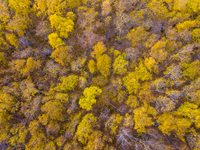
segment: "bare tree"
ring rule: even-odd
[[[131,134],[131,130],[129,129],[124,129],[126,128],[122,129],[121,130],[117,136],[117,143],[118,143],[120,148],[124,150],[130,148],[132,145],[133,136]]]
[[[102,37],[94,33],[93,31],[89,30],[85,30],[84,32],[83,30],[83,34],[82,36],[78,36],[78,40],[80,44],[80,46],[81,44],[83,48],[89,48],[91,54],[91,50],[93,46],[97,41],[102,42],[103,42],[105,38],[104,36]]]

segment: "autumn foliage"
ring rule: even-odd
[[[0,107],[0,149],[5,150],[144,150],[200,150],[200,144],[200,9],[200,0],[0,0]]]

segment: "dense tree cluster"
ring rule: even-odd
[[[0,114],[0,149],[4,150],[83,150],[127,150],[131,149],[140,150],[154,150],[159,149],[163,150],[174,149],[196,150],[200,149],[200,16],[200,0],[195,0],[0,0]]]

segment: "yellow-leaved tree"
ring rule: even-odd
[[[97,68],[103,76],[107,77],[109,75],[111,66],[111,59],[108,55],[104,54],[98,58],[97,61]]]
[[[184,63],[182,64],[183,72],[182,72],[184,77],[186,78],[184,79],[194,79],[200,76],[200,61],[198,60],[195,61],[191,63]]]
[[[39,120],[43,125],[47,125],[48,121],[51,120],[55,120],[64,121],[64,117],[63,113],[65,110],[62,103],[58,101],[49,101],[45,103],[41,108],[41,110],[44,114],[43,113],[40,117],[39,115]]]
[[[141,80],[142,81],[147,81],[152,79],[152,75],[147,69],[141,60],[140,59],[139,66],[135,68],[135,72],[137,79]]]
[[[11,10],[15,11],[16,15],[21,15],[26,16],[29,12],[30,14],[31,8],[30,10],[30,5],[32,4],[31,0],[25,0],[27,1],[21,0],[6,0],[8,1],[8,5]]]
[[[127,71],[128,61],[126,61],[125,56],[125,54],[121,54],[123,55],[119,55],[114,61],[113,66],[114,73],[117,74],[122,75],[126,73]]]
[[[6,36],[6,38],[12,46],[14,46],[17,50],[18,48],[18,40],[15,35],[14,33],[7,33]]]
[[[1,22],[0,29],[5,29],[5,27],[7,23],[10,18],[9,12],[6,1],[2,0],[1,0],[0,4],[0,8],[1,14],[0,13]]]
[[[188,102],[186,102],[182,104],[178,109],[176,113],[177,115],[181,115],[181,116],[189,118],[194,124],[197,128],[200,128],[200,109],[198,109],[198,105]]]
[[[65,44],[65,42],[59,37],[57,33],[52,33],[48,35],[49,43],[52,47],[54,49],[59,47],[60,46],[64,46]]]
[[[82,108],[87,110],[88,111],[92,109],[92,105],[96,103],[96,99],[95,98],[96,96],[101,94],[102,92],[103,91],[99,88],[95,86],[90,86],[92,87],[85,88],[84,93],[83,91],[83,96],[81,97],[79,101],[80,107],[82,107]]]
[[[139,48],[141,46],[148,36],[148,32],[142,27],[140,26],[136,28],[131,30],[127,35],[126,38],[131,41],[132,45],[132,47],[137,48],[135,47]]]
[[[105,123],[105,127],[109,129],[110,129],[110,133],[113,135],[115,135],[117,132],[117,130],[122,121],[123,117],[118,114],[114,114],[110,116],[109,120]]]
[[[23,145],[25,144],[25,140],[26,136],[28,133],[28,131],[24,125],[16,125],[18,126],[14,126],[10,131],[12,134],[13,135],[10,139],[10,143],[12,146]]]
[[[145,58],[145,59],[144,63],[147,68],[150,72],[158,73],[158,64],[155,60],[154,58],[150,57],[149,58]]]
[[[95,61],[93,60],[89,60],[88,67],[91,74],[92,72],[92,74],[96,72],[97,70],[97,66]]]
[[[71,49],[70,47],[66,46],[62,46],[58,47],[52,52],[51,57],[52,58],[57,62],[63,66],[68,66],[72,58]]]
[[[64,9],[67,8],[66,1],[58,0],[47,0],[49,1],[43,0],[35,0],[34,7],[36,13],[38,17],[40,17],[44,18],[49,15],[55,14],[55,13],[59,14],[63,14],[65,12]]]
[[[150,117],[150,115],[155,116],[157,114],[156,110],[152,107],[146,104],[145,103],[142,107],[138,108],[133,111],[134,113],[134,119],[133,117],[135,124],[134,130],[135,129],[136,129],[138,133],[144,133],[145,131],[145,127],[153,125],[154,123],[152,119],[152,117]]]
[[[0,113],[4,113],[5,111],[5,113],[9,112],[13,113],[19,109],[17,108],[19,104],[16,102],[14,98],[15,98],[15,97],[7,93],[2,91],[1,93],[0,91],[0,104],[1,102],[0,109]]]
[[[124,85],[125,85],[127,90],[129,93],[130,94],[135,93],[135,95],[138,91],[139,86],[140,88],[140,84],[137,79],[135,72],[129,72],[128,75],[123,78]]]
[[[59,15],[55,14],[50,16],[51,27],[54,28],[55,28],[55,30],[60,34],[58,35],[62,38],[67,38],[69,36],[69,32],[70,32],[74,30],[74,21],[73,23],[74,17],[74,13],[72,12],[68,12],[66,16],[67,16],[66,18],[62,17]]]
[[[175,116],[173,112],[164,112],[162,115],[158,116],[157,123],[159,123],[160,124],[158,128],[162,131],[162,133],[169,136],[173,133],[175,133],[177,137],[184,141],[184,136],[186,133],[186,132],[191,125],[192,123],[189,118],[187,118],[179,117]]]
[[[90,54],[92,54],[92,58],[93,57],[97,60],[106,50],[106,48],[102,42],[98,42],[94,47],[93,45],[93,49],[94,51]]]
[[[62,92],[66,92],[68,90],[73,90],[75,87],[76,86],[78,85],[78,76],[74,75],[70,75],[67,77],[61,77],[61,83],[59,83],[55,89]]]
[[[27,16],[15,15],[8,23],[6,27],[6,29],[10,31],[17,32],[18,36],[21,36],[25,34],[25,29],[29,28],[28,27],[28,25],[30,22],[29,18]]]
[[[41,65],[41,64],[40,60],[35,60],[35,58],[31,57],[30,56],[27,60],[25,67],[19,71],[25,76],[26,75],[28,75],[36,69],[40,67]]]
[[[165,50],[166,42],[162,41],[158,41],[151,49],[150,52],[150,56],[155,59],[157,63],[163,62],[166,58],[167,56],[167,51]]]
[[[32,96],[33,97],[36,93],[40,92],[35,88],[34,82],[33,84],[32,81],[28,79],[24,80],[21,82],[19,87],[21,91],[23,99],[24,98],[26,98],[30,100]]]
[[[5,65],[6,64],[6,60],[4,56],[4,53],[2,52],[0,52],[0,64]]]
[[[103,136],[102,132],[100,131],[95,131],[89,136],[88,141],[88,143],[86,147],[83,148],[86,150],[93,149],[91,150],[96,149],[102,149],[104,147],[105,141],[104,143],[105,139]]]
[[[97,118],[91,113],[89,113],[85,115],[79,125],[78,125],[75,137],[76,137],[78,141],[79,141],[83,144],[86,144],[89,138],[91,133],[93,132],[93,128],[96,124]]]

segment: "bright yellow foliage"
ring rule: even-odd
[[[34,8],[35,8],[37,12],[37,16],[44,16],[42,17],[46,16],[47,12],[47,5],[46,0],[35,0]]]
[[[128,61],[126,61],[124,57],[122,56],[124,55],[119,55],[115,60],[113,64],[113,67],[114,73],[122,75],[126,73],[127,71]]]
[[[194,21],[186,21],[182,23],[179,23],[176,27],[178,32],[179,32],[186,29],[193,28],[198,25],[197,24],[197,23],[194,19]]]
[[[18,104],[15,102],[14,97],[9,94],[2,92],[0,92],[0,104],[1,102],[0,109],[0,113],[7,112],[7,111],[9,112],[13,112],[13,113],[18,110]],[[0,122],[1,124],[1,120]]]
[[[82,120],[78,126],[77,131],[75,136],[78,140],[79,141],[83,144],[86,144],[89,138],[90,138],[90,134],[94,131],[93,130],[92,128],[94,127],[97,120],[97,118],[91,113],[89,113],[85,115]]]
[[[133,95],[129,95],[127,101],[126,102],[127,106],[132,107],[130,108],[135,108],[139,106],[139,102],[136,96]]]
[[[91,87],[86,88],[83,93],[83,95],[79,100],[80,107],[82,107],[82,108],[87,110],[88,111],[92,109],[92,105],[96,103],[96,99],[95,98],[96,96],[101,94],[102,92],[103,91],[99,88],[95,86],[91,86]]]
[[[93,45],[93,49],[94,51],[90,54],[92,54],[92,58],[93,57],[97,60],[106,50],[106,48],[102,42],[98,42],[94,47]]]
[[[145,42],[145,40],[148,36],[148,32],[144,30],[144,28],[140,26],[135,29],[133,29],[127,34],[126,38],[129,40],[131,40],[132,46],[133,47],[135,47],[143,43],[144,40]]]
[[[162,132],[164,134],[169,136],[171,133],[175,132],[178,138],[179,138],[184,141],[184,136],[186,132],[191,125],[191,121],[187,118],[180,118],[175,116],[171,113],[166,112],[162,114],[163,115],[158,116],[157,122],[160,123],[159,127],[158,127]]]
[[[192,32],[192,37],[194,42],[199,43],[200,43],[200,29],[198,28],[199,29],[194,29]]]
[[[111,63],[111,59],[108,55],[104,54],[102,56],[98,57],[97,62],[97,68],[103,76],[107,77],[110,73]]]
[[[65,46],[61,46],[57,48],[52,52],[51,57],[57,62],[63,66],[67,66],[68,64],[71,60],[72,59],[71,50],[69,47]]]
[[[12,134],[13,135],[10,139],[10,144],[13,146],[15,146],[19,144],[25,144],[25,140],[27,133],[28,135],[28,131],[25,127],[25,126],[22,125],[20,126],[21,125],[13,127],[10,131]]]
[[[182,64],[183,68],[183,76],[186,78],[194,79],[199,76],[200,76],[200,61],[198,60],[195,61],[191,63],[192,64],[186,63]]]
[[[21,36],[25,34],[25,29],[29,28],[28,27],[28,23],[30,23],[30,21],[28,17],[26,16],[17,15],[16,17],[16,15],[12,18],[13,19],[9,21],[6,27],[6,29],[10,31],[14,31],[17,32],[18,36]]]
[[[17,50],[18,48],[18,41],[15,35],[16,34],[11,33],[7,33],[6,36],[7,41],[8,40],[11,45],[13,45]]]
[[[0,15],[1,21],[0,29],[4,29],[7,22],[10,18],[9,13],[9,11],[5,0],[1,0],[0,3],[0,13],[1,11]]]
[[[198,105],[190,103],[191,102],[186,102],[180,106],[177,111],[177,115],[182,115],[183,117],[187,117],[191,119],[192,123],[193,121],[195,125],[197,128],[200,128],[200,109],[198,109]]]
[[[66,6],[66,1],[58,0],[47,0],[49,1],[43,0],[36,0],[34,6],[36,13],[37,11],[37,16],[40,17],[40,16],[44,18],[45,17],[48,15],[49,15],[56,14],[54,13],[60,14],[64,13],[64,9]]]
[[[112,114],[108,121],[105,123],[105,127],[106,127],[110,129],[110,133],[113,135],[114,133],[114,136],[117,132],[117,130],[120,125],[122,121],[123,117],[118,114]]]
[[[142,81],[147,81],[152,79],[152,75],[147,69],[143,63],[144,62],[140,61],[139,66],[135,68],[135,70],[136,78]]]
[[[89,136],[88,141],[88,143],[86,147],[83,148],[86,150],[99,150],[103,148],[104,144],[104,140],[102,136],[103,136],[101,131],[95,131]]]
[[[74,21],[74,16],[73,12],[68,12],[67,14],[67,18],[64,18],[56,14],[50,16],[51,27],[56,29],[56,31],[58,31],[61,38],[67,38],[69,36],[69,32],[73,31],[74,29],[74,24],[73,19]]]
[[[61,102],[57,101],[48,101],[50,102],[47,102],[41,107],[41,111],[45,113],[49,119],[63,121],[64,119],[63,113],[62,113],[65,109],[63,108],[63,104]]]
[[[22,69],[21,68],[21,72],[24,76],[31,73],[33,71],[41,66],[41,64],[40,60],[34,60],[34,58],[33,57],[29,57],[27,60],[25,67]]]
[[[56,146],[54,142],[55,141],[51,141],[47,143],[44,150],[56,150]]]
[[[168,10],[166,6],[162,1],[152,0],[151,1],[148,5],[148,7],[150,10],[149,14],[150,13],[154,12],[153,13],[153,16],[157,19],[161,19],[166,20],[164,19],[168,18]]]
[[[116,58],[120,55],[121,55],[121,52],[118,50],[114,50],[113,53],[113,57]]]
[[[26,79],[28,80],[24,80],[21,82],[19,87],[22,93],[22,95],[24,98],[28,98],[29,99],[37,93],[39,92],[35,87],[34,83],[31,82],[33,81]]]
[[[145,59],[144,63],[147,68],[150,72],[158,73],[158,68],[157,63],[154,58],[150,57],[149,58],[145,58]]]
[[[0,52],[0,64],[1,64],[5,65],[6,61],[5,56],[4,58],[4,53],[2,52]]]
[[[200,1],[198,0],[189,0],[187,4],[187,7],[191,9],[192,12],[197,13],[199,12],[200,8]]]
[[[68,102],[69,95],[66,93],[56,93],[55,98],[55,99],[60,100],[60,101],[65,103]]]
[[[48,15],[55,14],[53,13],[61,14],[65,12],[66,5],[66,1],[60,0],[48,0],[47,2],[46,0],[47,6],[47,10],[48,8],[47,13]]]
[[[61,84],[60,82],[56,88],[56,90],[60,91],[65,92],[68,90],[72,90],[76,87],[74,86],[77,86],[78,82],[78,76],[74,75],[70,75],[67,77],[61,77]]]
[[[167,56],[167,51],[166,53],[165,48],[166,42],[160,41],[159,41],[151,48],[150,52],[150,56],[155,59],[158,63],[164,61],[165,60]]]
[[[79,0],[67,0],[66,2],[68,7],[71,9],[78,7],[81,3],[83,1]]]
[[[6,41],[2,36],[4,35],[0,34],[1,35],[0,40],[0,46],[5,48],[5,50],[8,46],[7,42]]]
[[[148,105],[145,105],[141,107],[134,110],[134,119],[135,125],[134,129],[136,129],[138,133],[144,133],[145,131],[145,127],[153,125],[155,123],[152,121],[152,117],[148,116],[151,114],[151,115],[155,115],[156,114],[156,110],[152,107]]]
[[[91,74],[92,72],[92,74],[96,72],[97,70],[97,66],[95,61],[93,60],[89,60],[88,67]]]
[[[27,144],[26,144],[25,148],[26,150],[30,150],[34,149],[37,150],[45,149],[46,141],[47,143],[47,138],[44,133],[40,132],[37,132],[34,136],[33,135]]]
[[[140,84],[137,80],[137,78],[135,72],[129,72],[129,74],[123,78],[124,85],[125,85],[127,90],[129,93],[130,94],[135,93],[136,94],[138,90],[138,89],[140,86]]]
[[[35,135],[36,134],[39,129],[40,131],[40,127],[39,122],[40,121],[34,120],[30,122],[29,127],[28,129],[31,135]]]
[[[31,0],[24,0],[26,1],[22,0],[8,0],[8,5],[10,8],[10,9],[15,11],[16,15],[23,15],[25,16],[30,12],[31,8],[30,10],[30,5],[32,4]]]
[[[59,47],[60,46],[64,46],[65,44],[65,42],[59,37],[57,33],[52,33],[48,35],[49,43],[53,48],[54,49]]]

